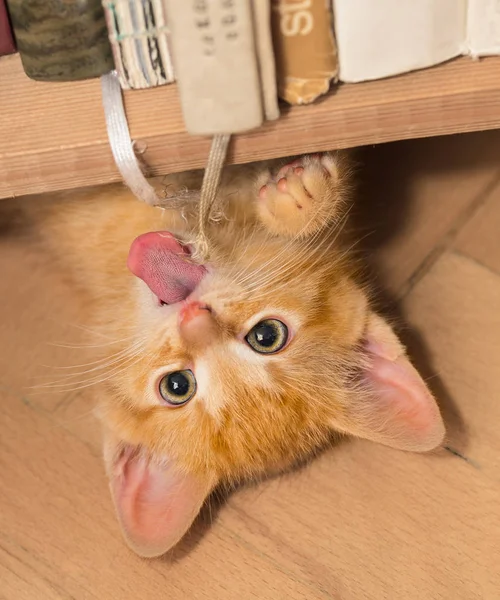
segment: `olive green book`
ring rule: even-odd
[[[101,0],[8,0],[7,3],[17,44],[24,70],[30,78],[41,81],[72,81],[97,77],[108,72],[114,68],[113,59]]]

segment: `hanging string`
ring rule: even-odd
[[[227,154],[230,138],[230,134],[218,134],[213,137],[207,164],[204,174],[201,191],[198,213],[198,229],[195,244],[196,249],[194,258],[202,262],[207,260],[209,253],[209,239],[207,233],[207,228],[216,200],[221,177]]]
[[[124,182],[136,197],[150,205],[159,205],[164,204],[146,178],[142,171],[134,151],[133,143],[131,139],[125,112],[121,87],[116,72],[112,72],[101,77],[101,91],[109,142],[116,163]],[[210,151],[202,185],[198,211],[197,229],[193,259],[203,262],[207,260],[209,253],[209,241],[207,233],[207,228],[217,196],[218,189],[230,139],[230,134],[220,134],[213,137]],[[176,207],[173,199],[171,207]]]

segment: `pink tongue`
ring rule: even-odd
[[[207,272],[203,266],[191,263],[186,260],[189,256],[189,251],[179,243],[173,235],[168,232],[151,232],[142,235],[135,239],[130,249],[127,264],[131,272],[144,281],[157,297],[166,304],[172,304],[183,300],[191,294]]]

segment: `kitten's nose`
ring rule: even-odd
[[[218,331],[217,324],[209,307],[197,301],[185,302],[182,307],[179,314],[179,327],[180,333],[185,342],[192,345],[207,345],[211,343],[215,337]]]

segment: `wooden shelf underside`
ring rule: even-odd
[[[321,100],[310,106],[284,108],[281,119],[233,139],[229,162],[239,163],[309,152],[351,147],[404,139],[500,128],[500,57],[491,57],[477,61],[464,57],[433,68],[388,79],[357,84],[342,84]],[[0,198],[113,182],[120,179],[108,143],[103,114],[99,80],[71,83],[44,83],[31,81],[23,74],[18,55],[0,58]],[[204,166],[209,148],[209,139],[187,135],[184,129],[176,86],[171,85],[142,91],[125,92],[126,110],[132,137],[144,151],[143,157],[152,176]]]

